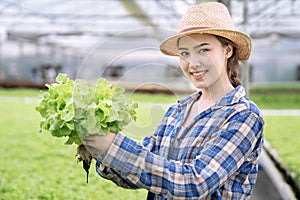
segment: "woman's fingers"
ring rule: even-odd
[[[86,138],[83,138],[83,141],[84,145],[87,145],[97,149],[101,151],[106,151],[110,146],[113,140],[114,140],[115,134],[111,133],[106,134],[108,135],[99,135],[95,134],[87,136]]]

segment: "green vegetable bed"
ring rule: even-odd
[[[77,163],[75,157],[76,145],[65,145],[66,138],[54,138],[49,134],[39,133],[39,125],[41,118],[35,110],[37,99],[29,98],[6,98],[0,97],[0,108],[1,112],[0,119],[0,141],[1,145],[0,152],[0,172],[1,176],[0,181],[0,200],[27,200],[31,199],[48,200],[63,200],[70,199],[74,200],[91,199],[145,199],[146,192],[144,190],[130,191],[119,188],[110,182],[100,178],[95,172],[94,161],[91,166],[88,185],[86,182],[84,169],[82,170],[81,163]]]
[[[265,116],[266,125],[265,126],[265,137],[270,144],[277,152],[280,159],[284,166],[294,173],[296,181],[300,186],[300,154],[299,156],[300,148],[300,136],[299,132],[300,128],[300,116]]]

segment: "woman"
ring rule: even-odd
[[[247,96],[237,77],[237,68],[238,60],[245,60],[249,58],[251,50],[251,40],[247,35],[234,30],[233,22],[225,6],[219,3],[211,2],[190,7],[179,23],[179,34],[166,39],[160,46],[162,52],[168,55],[179,56],[180,66],[187,77],[200,91],[188,96],[169,108],[154,134],[145,138],[142,145],[123,135],[110,133],[106,136],[92,135],[85,139],[85,143],[92,151],[93,155],[97,161],[96,168],[100,176],[113,181],[121,187],[137,189],[144,188],[148,190],[148,199],[249,199],[253,190],[257,175],[258,158],[261,152],[263,143],[263,118],[259,109]]]

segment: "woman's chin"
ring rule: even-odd
[[[200,89],[202,89],[208,87],[206,86],[208,85],[203,82],[192,82],[195,88]]]

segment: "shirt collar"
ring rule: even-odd
[[[220,107],[234,104],[240,101],[240,99],[246,95],[245,88],[242,86],[240,85],[235,88],[231,92],[227,94],[216,103],[213,107]],[[201,96],[202,92],[201,90],[199,91],[198,91],[185,98],[179,100],[178,103],[181,106],[185,106],[190,103],[194,102],[196,100]]]

